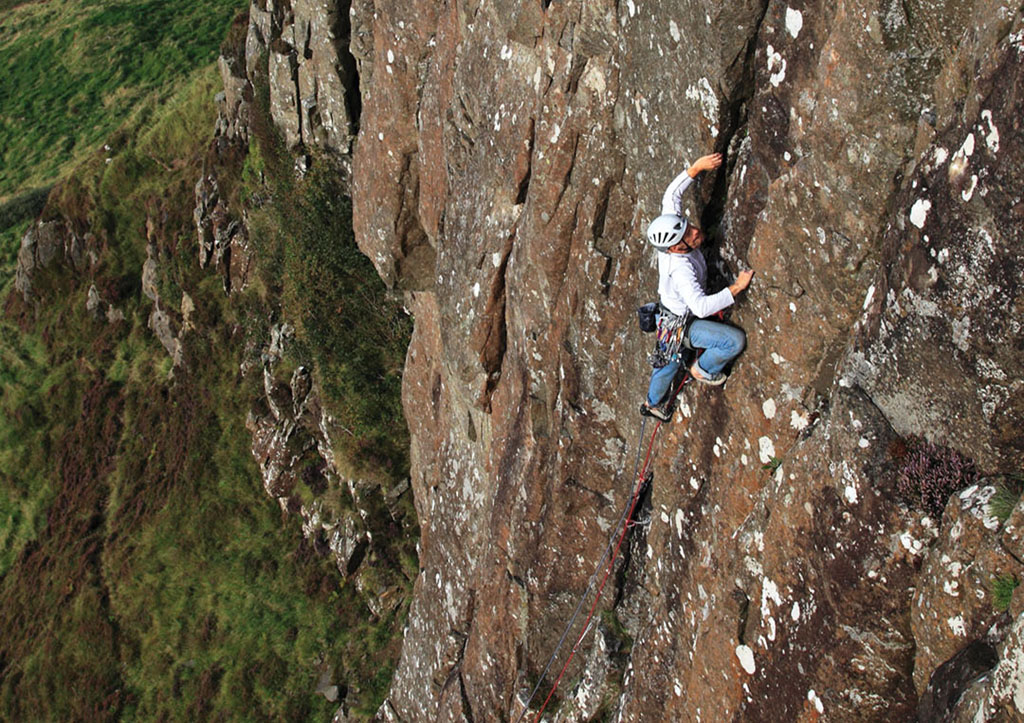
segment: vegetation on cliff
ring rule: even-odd
[[[287,352],[293,365],[307,364],[315,368],[328,404],[345,432],[333,440],[353,466],[347,473],[374,475],[381,470],[387,478],[407,475],[408,435],[400,400],[401,371],[412,326],[399,301],[387,294],[371,263],[357,248],[353,237],[351,201],[341,181],[342,175],[327,156],[314,156],[309,173],[296,179],[293,160],[271,119],[267,84],[259,83],[250,127],[253,133],[242,174],[238,200],[246,205],[256,254],[261,298],[281,305],[266,312],[289,320],[297,326],[298,340]]]
[[[382,312],[389,325],[383,339],[368,310],[385,291],[351,241],[351,212],[326,162],[297,187],[264,154],[249,161],[276,200],[255,215],[294,233],[294,245],[277,235],[256,284],[228,298],[217,275],[200,268],[192,212],[195,181],[213,159],[207,149],[216,114],[213,98],[221,86],[215,67],[193,72],[164,103],[153,97],[135,108],[126,121],[49,194],[42,219],[59,221],[88,244],[86,269],[59,263],[34,274],[32,302],[12,290],[18,239],[40,209],[40,194],[18,196],[9,206],[0,259],[0,379],[0,630],[0,719],[80,720],[236,717],[327,720],[338,706],[316,692],[322,674],[341,686],[353,716],[369,717],[382,700],[393,669],[406,606],[375,616],[363,596],[314,542],[303,539],[298,517],[283,511],[263,491],[244,420],[263,391],[259,374],[241,375],[238,365],[265,333],[267,318],[293,314],[301,328],[292,363],[313,363],[321,375],[329,409],[354,431],[351,468],[392,481],[408,469],[397,383],[409,323],[393,305]],[[195,307],[177,367],[146,324],[154,304],[141,292],[147,238],[156,245],[159,297],[172,308],[188,293]],[[409,587],[415,572],[415,529],[391,529],[384,509],[370,509],[370,530],[382,543],[376,564],[400,570],[373,573]],[[219,172],[243,189],[241,156]],[[90,289],[97,295],[109,315],[90,310]]]

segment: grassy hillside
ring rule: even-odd
[[[4,2],[0,14],[0,202],[37,187],[45,187],[87,155],[101,148],[106,138],[145,101],[165,99],[193,69],[212,63],[233,16],[247,4],[238,0],[207,0],[175,4],[158,0],[49,0],[19,4]]]
[[[60,263],[35,277],[39,303],[26,303],[11,289],[17,239],[27,220],[18,220],[0,236],[0,301],[0,631],[0,720],[221,719],[328,720],[337,706],[314,692],[322,672],[333,669],[332,681],[345,687],[356,718],[370,718],[386,690],[398,651],[406,604],[380,619],[369,612],[362,593],[301,535],[297,516],[284,513],[262,488],[244,419],[261,391],[259,373],[242,378],[238,367],[245,349],[280,314],[292,314],[301,330],[294,363],[311,363],[321,374],[329,401],[363,441],[350,447],[353,468],[393,479],[408,467],[396,389],[409,327],[352,241],[350,211],[326,162],[302,182],[291,180],[267,130],[263,151],[237,167],[217,169],[223,179],[237,179],[236,194],[255,193],[271,200],[252,210],[268,229],[293,228],[298,243],[288,248],[283,233],[268,237],[257,283],[229,299],[217,274],[200,268],[192,217],[193,189],[207,155],[219,76],[210,65],[185,77],[164,103],[149,97],[104,141],[111,150],[88,156],[50,195],[42,218],[61,220],[79,233],[92,232],[96,262],[78,273]],[[140,292],[147,218],[157,226],[161,294],[176,300],[185,289],[194,301],[196,331],[185,337],[184,365],[176,370],[146,324],[153,304]],[[410,513],[397,525],[380,504],[367,523],[379,541],[374,575],[410,587],[415,570],[415,523]],[[92,286],[126,318],[112,322],[86,311],[87,291]],[[368,303],[382,310],[379,316],[353,313]],[[352,396],[362,391],[374,397],[367,403]]]

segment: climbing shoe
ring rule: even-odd
[[[669,405],[659,405],[651,406],[645,401],[641,406],[640,411],[641,415],[653,417],[662,421],[669,421],[671,418],[671,409],[665,408]]]
[[[690,374],[696,381],[710,385],[722,385],[726,380],[726,375],[720,372],[710,375],[702,371],[695,362],[689,369]]]

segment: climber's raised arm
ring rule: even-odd
[[[663,196],[661,213],[683,216],[682,201],[682,196],[700,172],[717,168],[722,164],[722,156],[719,152],[700,157],[686,170],[681,173],[670,183]]]

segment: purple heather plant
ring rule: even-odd
[[[902,460],[897,489],[898,493],[907,503],[921,508],[934,519],[940,520],[950,495],[975,483],[978,477],[974,462],[969,458],[950,448],[914,437],[907,440],[906,453]]]

